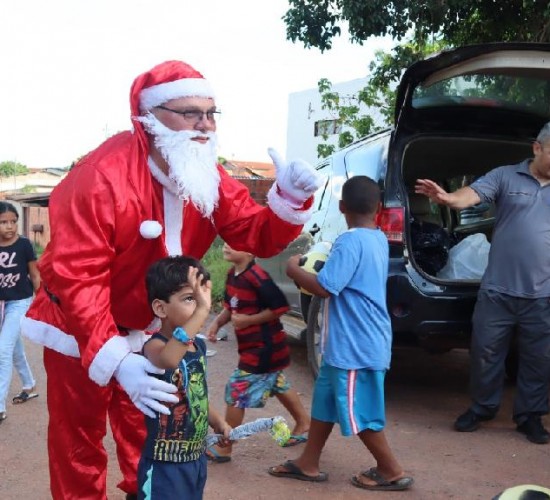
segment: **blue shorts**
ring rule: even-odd
[[[342,435],[347,436],[355,435],[367,429],[378,431],[384,430],[385,422],[384,381],[386,370],[379,371],[366,369],[352,370],[341,369],[322,363],[319,373],[314,386],[311,417],[323,422],[339,423]]]
[[[171,499],[178,498],[189,500],[202,500],[207,476],[207,457],[203,454],[198,460],[179,463],[158,461],[142,456],[138,466],[138,499],[143,500]]]
[[[231,375],[225,389],[225,401],[228,406],[243,408],[263,408],[269,397],[286,392],[291,388],[285,376],[283,371],[272,372],[263,374],[253,374],[237,368]]]

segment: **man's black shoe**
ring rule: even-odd
[[[540,417],[536,416],[530,416],[526,421],[521,424],[517,426],[517,431],[526,435],[527,439],[532,442],[538,444],[546,444],[550,442],[550,435],[547,430],[543,426]]]
[[[476,414],[473,410],[469,409],[457,418],[454,425],[455,430],[461,432],[472,432],[478,429],[482,421],[486,421],[490,420],[494,418],[493,416],[483,416]]]
[[[126,496],[126,500],[137,500],[137,494],[133,494],[127,493]]]

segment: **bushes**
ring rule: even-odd
[[[225,284],[228,269],[232,266],[232,265],[223,259],[222,251],[223,241],[218,236],[201,261],[211,275],[212,287],[212,305],[214,311],[218,311],[221,309],[224,296]]]
[[[44,246],[43,248],[39,243],[35,242],[32,243],[32,244],[36,254],[37,258],[40,258],[44,250]]]

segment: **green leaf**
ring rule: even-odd
[[[24,165],[20,163],[12,161],[5,161],[0,163],[0,176],[5,177],[13,176],[18,175],[23,175],[28,173],[28,168]]]

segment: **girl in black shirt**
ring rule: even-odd
[[[0,423],[6,419],[6,400],[12,377],[12,368],[16,368],[22,383],[22,391],[11,400],[15,404],[25,402],[38,396],[35,390],[35,381],[25,355],[24,348],[20,333],[20,321],[25,314],[32,300],[33,292],[37,290],[40,282],[36,255],[30,241],[18,234],[18,212],[12,204],[5,202],[0,202],[0,306],[1,318],[0,341]]]

